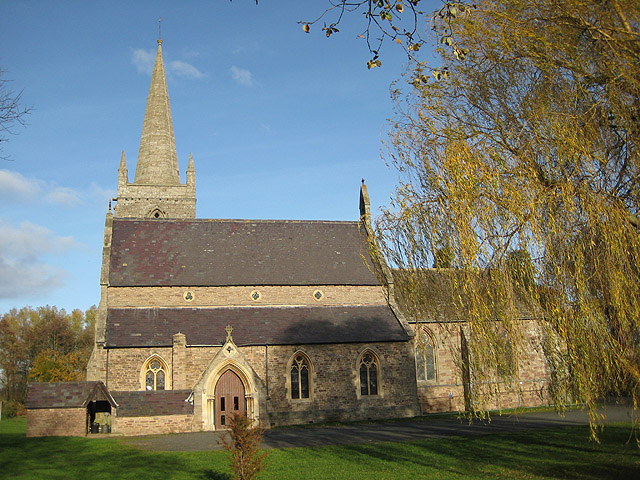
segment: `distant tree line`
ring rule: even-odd
[[[84,312],[78,309],[69,313],[54,306],[45,306],[36,308],[28,307],[13,309],[3,315],[0,321],[0,399],[4,401],[3,416],[14,415],[22,410],[26,399],[28,383],[35,381],[48,382],[84,380],[87,363],[93,344],[96,307],[93,306]]]

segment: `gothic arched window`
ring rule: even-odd
[[[145,365],[144,372],[145,390],[149,391],[160,390],[165,390],[166,386],[166,377],[167,367],[160,357],[154,356],[147,361]]]
[[[290,373],[291,399],[306,399],[310,398],[310,363],[308,357],[299,351],[293,356],[289,372]]]
[[[431,336],[424,330],[419,330],[416,336],[415,357],[417,372],[417,381],[432,381],[436,380],[436,352],[434,342]]]
[[[369,350],[367,350],[361,355],[359,363],[360,391],[361,396],[365,396],[378,395],[379,373],[379,366],[377,356]]]

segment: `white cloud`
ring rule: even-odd
[[[47,193],[47,199],[49,202],[66,206],[76,206],[82,203],[80,193],[75,190],[71,188],[65,187],[56,187]]]
[[[0,196],[5,202],[10,203],[31,202],[40,199],[44,199],[49,203],[72,207],[82,204],[83,195],[78,191],[68,187],[57,186],[52,182],[47,182],[37,179],[26,177],[19,173],[6,170],[0,170]]]
[[[148,75],[152,74],[154,67],[157,53],[151,50],[135,49],[132,52],[131,62],[135,66],[139,73],[143,73]],[[165,62],[165,68],[167,73],[191,78],[195,79],[199,79],[205,76],[200,70],[190,63],[179,60],[174,60],[169,62]]]
[[[135,66],[139,73],[149,74],[150,75],[153,71],[156,56],[155,52],[149,50],[139,49],[135,49],[132,53],[132,64]]]
[[[253,86],[253,81],[251,72],[248,70],[239,68],[235,66],[231,66],[231,72],[232,78],[239,84],[245,86]]]
[[[41,257],[47,254],[64,252],[75,247],[77,242],[71,237],[57,237],[48,229],[28,222],[24,222],[18,227],[0,223],[0,298],[12,298],[27,294],[49,291],[59,287],[68,272],[47,264]]]
[[[192,78],[197,79],[204,77],[204,74],[192,65],[186,62],[175,60],[177,61],[172,61],[168,64],[170,72],[180,76],[184,76]]]
[[[21,200],[26,200],[34,198],[40,191],[42,187],[41,182],[31,179],[25,177],[19,173],[6,170],[0,170],[0,196],[4,198],[17,198]]]
[[[24,296],[49,292],[60,288],[63,284],[64,280],[69,274],[65,271],[40,263],[26,264],[22,263],[18,264],[14,262],[7,262],[5,258],[0,257],[0,298],[9,299],[19,298]]]
[[[56,253],[71,248],[76,245],[72,237],[55,237],[53,233],[47,228],[24,221],[17,228],[0,222],[0,256],[4,256],[9,252],[14,256],[22,258],[34,258],[43,253]]]

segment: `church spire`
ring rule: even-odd
[[[148,97],[134,182],[129,184],[125,157],[123,151],[118,172],[118,194],[113,216],[117,218],[138,218],[157,219],[196,218],[195,180],[195,169],[192,155],[190,155],[186,174],[187,180],[185,184],[180,183],[172,120],[161,49],[162,41],[159,37],[157,55]]]
[[[134,182],[135,184],[158,185],[176,185],[180,183],[173,127],[168,93],[162,55],[162,39],[159,39],[156,59],[150,86],[142,132]]]

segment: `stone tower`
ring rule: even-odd
[[[118,185],[117,204],[114,210],[114,217],[147,218],[196,218],[195,180],[195,170],[192,155],[190,155],[186,176],[186,184],[181,184],[180,180],[171,112],[162,55],[162,40],[159,39],[156,59],[147,101],[134,182],[129,182],[124,150],[122,154],[118,174]]]

